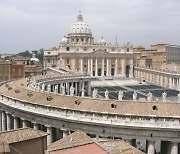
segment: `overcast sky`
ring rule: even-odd
[[[180,0],[0,0],[0,53],[15,53],[27,50],[38,50],[42,48],[46,49],[58,45],[64,35],[66,35],[71,25],[75,22],[79,11],[81,11],[85,21],[90,27],[96,42],[98,40],[103,36],[107,42],[115,43],[116,37],[117,36],[119,44],[123,44],[129,40],[134,46],[141,45],[145,46],[148,49],[151,44],[160,43],[167,43],[180,45]]]

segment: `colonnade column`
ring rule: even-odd
[[[101,76],[104,76],[104,57],[102,60],[102,67],[101,72]]]
[[[147,146],[148,150],[147,148],[147,154],[155,154],[155,141],[148,141],[148,148]]]
[[[28,127],[28,122],[24,119],[22,119],[22,127],[24,128]]]
[[[7,130],[11,130],[11,117],[9,113],[6,113],[7,117]]]
[[[106,76],[109,76],[109,59],[107,57],[107,62],[106,66],[107,70],[106,71]]]
[[[63,138],[69,135],[69,134],[67,130],[63,130]]]
[[[33,127],[35,130],[39,130],[39,126],[38,123],[34,122],[33,123]]]
[[[172,78],[170,76],[169,81],[169,88],[172,89]]]
[[[95,76],[98,76],[98,61],[96,57],[95,62]]]
[[[15,117],[14,115],[14,129],[18,129],[19,128],[19,124],[18,117]]]
[[[2,131],[6,131],[7,127],[6,115],[5,111],[2,111]]]
[[[171,154],[178,154],[178,143],[176,142],[171,142]]]
[[[48,132],[47,141],[47,145],[50,145],[51,144],[53,140],[52,139],[53,136],[52,131],[52,127],[48,126],[46,126],[47,128],[47,134]]]

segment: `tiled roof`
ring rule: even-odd
[[[85,145],[94,143],[98,146],[102,148],[104,150],[109,153],[116,154],[144,154],[143,152],[139,150],[127,143],[121,140],[102,139],[93,139],[86,135],[84,132],[80,131],[77,131],[73,133],[64,138],[61,139],[53,143],[48,147],[47,154],[52,152],[53,151],[57,151],[72,148]]]
[[[74,147],[81,146],[87,144],[93,143],[92,139],[83,132],[81,131],[77,131],[69,135],[68,136],[61,139],[51,144],[48,148],[49,151],[53,151],[65,149]]]
[[[128,143],[124,142],[126,141],[120,140],[104,139],[105,140],[101,140],[97,141],[98,144],[105,149],[108,153],[115,154],[143,154],[145,153],[136,148],[132,146]]]
[[[48,135],[47,133],[37,130],[35,130],[31,128],[22,128],[14,130],[13,130],[2,132],[0,134],[0,142],[8,143],[11,144],[9,143],[14,143],[27,140],[43,137]]]
[[[108,100],[96,99],[88,98],[63,96],[38,92],[28,89],[26,85],[27,83],[27,79],[21,79],[19,80],[13,81],[8,84],[13,89],[9,90],[8,91],[8,87],[4,84],[4,85],[0,87],[0,92],[5,95],[8,96],[22,100],[43,105],[50,105],[56,107],[64,108],[69,109],[86,111],[93,112],[99,112],[116,114],[125,115],[149,116],[166,117],[180,117],[180,103],[164,102],[152,102],[130,101],[122,101]],[[111,108],[111,103],[117,104],[117,108]],[[50,101],[47,100],[47,96],[51,96],[53,99]],[[31,91],[32,95],[30,98],[27,94]],[[19,93],[15,93],[16,88],[17,89],[21,90],[20,91]],[[77,100],[81,102],[79,105],[75,104]],[[153,110],[153,106],[156,106],[157,110]]]

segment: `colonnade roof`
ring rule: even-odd
[[[0,87],[0,91],[3,95],[11,97],[16,99],[33,103],[42,105],[46,105],[54,107],[57,107],[65,109],[84,111],[93,112],[97,113],[100,112],[108,114],[132,115],[141,116],[147,116],[168,117],[180,117],[180,105],[179,103],[163,102],[150,102],[128,101],[123,101],[107,100],[99,99],[87,98],[71,96],[64,96],[52,94],[43,93],[35,91],[30,90],[26,85],[28,84],[27,82],[27,78],[25,79],[21,79],[13,81],[7,84],[5,84]],[[49,101],[48,102],[47,98],[49,96],[53,99]],[[116,108],[112,107],[111,103],[112,104],[115,104]],[[76,101],[81,102],[77,105]]]

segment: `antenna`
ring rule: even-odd
[[[116,43],[114,44],[118,45],[117,38],[117,34],[116,36]]]

